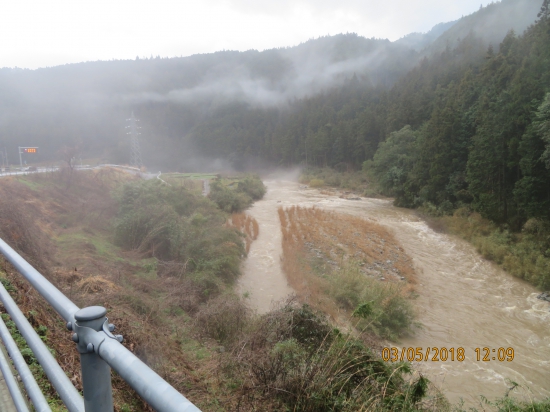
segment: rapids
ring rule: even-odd
[[[504,272],[494,264],[483,259],[469,243],[452,236],[435,232],[411,211],[394,207],[389,200],[360,198],[359,202],[322,194],[316,190],[303,188],[298,183],[284,180],[266,180],[268,191],[263,199],[255,203],[247,212],[259,222],[260,235],[252,245],[238,286],[239,292],[247,294],[250,303],[260,314],[268,311],[274,301],[280,300],[292,293],[280,268],[281,238],[277,208],[294,205],[319,207],[334,211],[373,218],[380,224],[391,229],[414,263],[418,281],[416,288],[418,296],[414,301],[422,327],[413,335],[393,344],[398,348],[447,348],[464,348],[466,357],[464,361],[431,361],[413,362],[416,369],[423,373],[442,390],[451,402],[456,403],[462,398],[467,406],[479,404],[481,394],[490,399],[504,396],[512,380],[523,388],[514,390],[515,397],[540,399],[550,395],[550,304],[536,299],[538,292],[533,286]],[[498,360],[498,348],[514,348],[514,358],[512,362]],[[475,348],[490,348],[489,361],[477,360]]]

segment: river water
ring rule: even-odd
[[[256,202],[248,212],[259,222],[260,235],[252,245],[239,286],[241,293],[247,292],[251,305],[261,313],[268,311],[274,301],[280,300],[292,292],[280,268],[281,238],[277,208],[294,205],[313,206],[374,219],[392,231],[414,263],[418,281],[416,288],[418,296],[414,301],[422,327],[412,336],[393,344],[398,347],[445,348],[464,348],[466,357],[464,361],[440,361],[414,362],[416,369],[423,373],[444,392],[451,402],[457,402],[462,398],[467,406],[478,404],[481,394],[491,399],[503,396],[511,385],[508,380],[516,382],[523,387],[514,391],[519,397],[541,399],[550,395],[550,304],[536,299],[537,290],[525,282],[513,277],[481,257],[469,243],[452,236],[434,232],[410,210],[397,208],[387,200],[362,198],[358,202],[321,194],[317,190],[305,189],[295,182],[283,180],[266,180],[268,191],[263,200]],[[497,354],[499,348],[514,348],[514,360],[499,362]],[[475,348],[490,348],[489,361],[477,360]],[[482,359],[486,352],[480,350]]]

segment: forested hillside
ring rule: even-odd
[[[422,64],[423,70],[413,71],[398,84],[405,91],[398,100],[418,98],[423,92],[430,96],[425,103],[417,100],[413,107],[429,109],[423,113],[406,113],[397,106],[389,138],[380,146],[372,164],[385,189],[397,196],[397,204],[415,206],[427,201],[450,208],[458,203],[470,203],[485,216],[497,222],[507,222],[516,228],[529,217],[550,218],[550,172],[545,161],[548,144],[548,112],[550,84],[550,29],[547,1],[537,23],[520,36],[511,31],[503,40],[498,50],[489,49],[480,63],[461,68],[445,53],[440,56],[439,62],[426,60]],[[439,81],[430,88],[429,80],[438,77]],[[408,90],[424,91],[415,93]]]
[[[533,0],[506,0],[490,5],[453,23],[438,25],[420,41],[428,44],[422,50],[414,36],[394,42],[345,34],[311,40],[296,47],[263,51],[224,52],[173,59],[150,58],[131,61],[92,62],[36,70],[0,69],[0,147],[7,146],[12,162],[17,158],[16,146],[40,146],[39,160],[57,159],[61,146],[76,146],[81,156],[102,156],[106,161],[129,162],[129,146],[124,125],[132,109],[141,120],[143,161],[147,166],[198,170],[214,167],[204,159],[222,159],[239,168],[255,164],[329,166],[346,171],[364,168],[375,175],[385,193],[395,196],[397,205],[414,207],[428,202],[448,211],[467,203],[486,217],[517,229],[529,218],[550,219],[550,182],[548,138],[550,75],[550,45],[548,1]]]
[[[159,57],[126,61],[91,62],[34,70],[8,68],[0,69],[0,148],[6,146],[13,164],[18,160],[17,146],[40,146],[36,160],[56,159],[61,146],[78,146],[83,156],[101,156],[115,162],[129,162],[129,153],[124,122],[133,110],[141,120],[144,161],[147,165],[177,167],[200,155],[188,142],[189,134],[204,122],[235,112],[251,117],[258,113],[262,116],[268,116],[293,102],[339,87],[352,77],[363,87],[389,87],[417,63],[417,52],[404,46],[380,39],[367,39],[351,33],[314,39],[295,47],[268,50],[263,52],[252,50],[245,52],[226,51],[183,58],[163,59]],[[187,166],[192,169],[204,164],[201,160]],[[223,151],[220,155],[225,158],[232,152]],[[246,125],[251,128],[255,120]]]
[[[203,150],[218,155],[232,150],[241,155],[253,154],[289,165],[307,162],[311,165],[351,169],[362,166],[373,171],[385,192],[396,197],[398,205],[413,207],[429,202],[448,210],[469,203],[484,216],[496,222],[507,223],[517,230],[530,217],[550,219],[550,171],[548,167],[548,136],[550,76],[550,40],[547,0],[537,20],[523,35],[510,30],[498,47],[485,48],[485,42],[473,33],[463,38],[457,46],[425,58],[390,89],[362,87],[356,78],[348,79],[345,85],[324,94],[297,102],[283,114],[284,122],[263,110],[230,111],[219,114],[200,125],[194,132],[194,137]]]
[[[102,157],[105,161],[129,162],[129,144],[125,130],[125,121],[133,110],[141,120],[143,162],[151,167],[195,170],[213,167],[212,157],[222,158],[234,165],[252,164],[256,159],[282,165],[305,163],[307,156],[311,164],[351,164],[357,167],[365,160],[372,158],[379,142],[396,129],[396,124],[422,122],[428,118],[435,84],[446,84],[448,72],[481,60],[490,41],[496,45],[512,26],[520,33],[535,20],[541,0],[505,0],[486,7],[455,22],[438,24],[427,34],[413,34],[393,43],[382,39],[367,39],[350,33],[313,39],[295,47],[243,52],[228,51],[182,58],[140,58],[130,61],[89,62],[35,70],[8,68],[0,69],[0,148],[6,147],[12,164],[18,162],[17,146],[40,146],[39,154],[32,158],[39,161],[59,159],[59,149],[64,146],[76,147],[80,157]],[[433,67],[445,59],[456,61],[423,79],[430,84],[415,97],[413,105],[397,113],[388,106],[411,105],[411,100],[398,100],[410,83],[402,78],[426,56]],[[418,99],[426,104],[417,105]]]

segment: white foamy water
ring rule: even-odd
[[[483,395],[491,399],[505,394],[511,380],[521,385],[523,389],[514,391],[516,396],[539,399],[550,396],[550,304],[536,299],[537,290],[525,282],[513,277],[479,256],[474,247],[461,239],[435,232],[411,211],[393,207],[389,201],[377,199],[348,200],[321,194],[316,190],[302,190],[297,182],[267,180],[267,196],[248,211],[260,224],[260,236],[252,245],[239,286],[241,292],[249,292],[251,304],[261,312],[269,310],[272,300],[280,300],[292,292],[280,268],[281,237],[277,207],[294,205],[319,207],[372,219],[392,230],[404,249],[413,260],[417,273],[418,284],[416,288],[419,297],[414,301],[422,327],[414,336],[404,339],[394,346],[411,347],[464,348],[466,356],[464,361],[415,362],[416,367],[430,378],[454,403],[462,398],[470,405],[479,403],[479,396]],[[498,362],[498,348],[514,348],[514,359],[510,362]],[[484,346],[490,349],[489,362],[478,361],[475,349],[479,347],[482,358]]]

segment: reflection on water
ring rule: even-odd
[[[317,190],[303,189],[295,182],[270,180],[265,182],[269,190],[264,199],[256,203],[248,212],[260,223],[260,237],[253,244],[239,285],[241,292],[249,292],[251,304],[261,313],[269,310],[272,300],[278,300],[291,293],[280,267],[281,237],[276,207],[294,205],[319,207],[373,219],[392,230],[405,250],[413,260],[418,276],[416,305],[422,327],[415,335],[399,342],[397,347],[412,347],[465,348],[466,357],[464,361],[416,362],[416,367],[441,388],[453,403],[462,397],[468,404],[478,403],[481,393],[490,399],[504,395],[512,380],[523,386],[522,393],[529,398],[542,398],[550,395],[550,304],[536,299],[537,290],[528,284],[505,273],[493,264],[481,258],[472,246],[457,238],[435,232],[409,210],[393,207],[389,201],[377,199],[348,200],[321,194]],[[500,362],[491,349],[514,348],[515,356],[512,362]],[[477,361],[475,349],[486,347],[492,351],[489,362]]]

